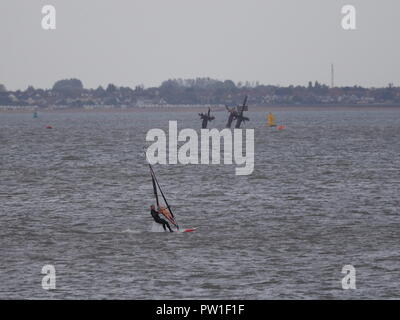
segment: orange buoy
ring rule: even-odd
[[[285,127],[283,125],[279,125],[277,128],[277,130],[283,130]]]
[[[47,128],[45,129],[52,129],[53,127],[49,125],[45,127]]]

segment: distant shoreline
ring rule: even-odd
[[[115,107],[95,108],[91,109],[81,108],[41,108],[29,109],[25,108],[9,109],[0,109],[0,113],[7,113],[11,114],[26,113],[30,114],[36,111],[42,113],[72,113],[83,112],[91,113],[102,112],[113,113],[136,112],[140,113],[147,112],[203,112],[208,109],[208,105],[202,106],[171,106],[165,107],[161,106],[147,107],[135,107],[127,108]],[[248,112],[258,112],[263,111],[267,112],[290,111],[319,111],[324,110],[328,111],[357,110],[392,110],[396,109],[400,110],[400,105],[396,104],[392,105],[384,105],[373,104],[369,105],[285,105],[263,106],[249,106]],[[211,106],[213,112],[222,112],[227,110],[221,106],[214,107]]]

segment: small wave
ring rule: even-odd
[[[73,161],[81,160],[81,157],[74,156],[70,155],[71,156],[66,156],[62,157],[62,160]]]
[[[138,230],[134,230],[128,229],[121,232],[125,233],[129,233],[138,234],[142,232]]]

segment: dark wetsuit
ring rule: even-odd
[[[170,232],[173,232],[168,223],[169,222],[167,222],[161,218],[160,218],[159,214],[156,210],[152,209],[151,212],[151,214],[153,218],[156,223],[162,224],[164,231],[166,231],[166,227],[168,228]]]
[[[203,114],[200,114],[200,118],[202,119],[202,129],[203,129],[207,128],[208,120],[207,116]]]

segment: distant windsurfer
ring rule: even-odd
[[[231,128],[231,125],[234,120],[237,119],[238,115],[237,111],[232,108],[231,109],[227,106],[225,106],[227,110],[229,113],[228,121],[226,126],[227,128]]]
[[[210,122],[216,118],[210,114],[211,110],[211,108],[208,108],[208,110],[207,114],[201,113],[199,113],[199,115],[202,121],[202,129],[206,129],[208,124],[208,122]]]
[[[225,106],[229,114],[228,121],[226,126],[227,128],[231,128],[232,123],[235,119],[236,121],[235,128],[240,128],[241,124],[245,122],[251,120],[243,115],[243,112],[248,110],[247,101],[247,95],[246,95],[243,102],[243,105],[238,105],[235,111],[235,108],[229,108],[226,104]]]
[[[173,231],[167,221],[166,221],[159,217],[160,212],[156,210],[154,205],[152,205],[150,206],[151,212],[151,214],[155,222],[159,224],[163,224],[162,225],[165,232],[167,227],[168,228],[170,232],[174,232]]]
[[[235,128],[240,128],[241,124],[244,123],[246,122],[244,121],[248,121],[251,120],[247,117],[243,116],[243,112],[248,110],[248,106],[246,105],[247,99],[247,97],[248,99],[247,94],[244,99],[243,105],[237,107],[238,113],[236,117],[237,121],[236,120]]]

